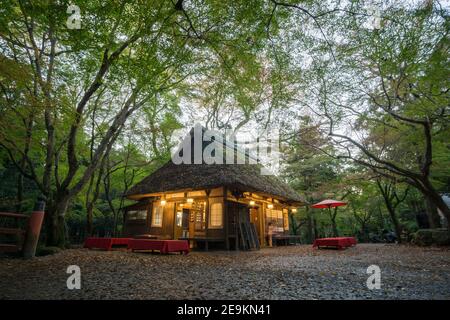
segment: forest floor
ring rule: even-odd
[[[404,245],[370,244],[360,244],[346,250],[313,250],[310,245],[270,248],[249,252],[228,252],[224,251],[192,252],[188,255],[165,255],[119,251],[96,251],[84,249],[69,249],[53,255],[27,260],[15,258],[0,258],[0,299],[450,299],[450,249],[431,247],[424,248]],[[68,265],[78,265],[81,269],[81,290],[67,290],[66,281],[69,276],[66,272]],[[369,290],[366,285],[368,265],[378,265],[381,270],[381,289]]]

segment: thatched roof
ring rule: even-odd
[[[261,164],[174,164],[170,159],[166,164],[128,190],[126,194],[129,197],[139,195],[169,192],[173,192],[179,190],[192,190],[209,189],[224,186],[233,189],[238,189],[242,191],[257,192],[276,197],[281,198],[289,202],[299,203],[304,201],[300,195],[289,186],[274,175],[261,175]]]

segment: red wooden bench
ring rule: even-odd
[[[85,248],[94,249],[103,249],[109,251],[111,250],[113,245],[117,245],[126,246],[128,247],[130,239],[131,238],[106,238],[90,237],[85,240],[84,246]]]
[[[354,237],[346,237],[348,242],[350,243],[350,246],[356,246],[357,242],[356,238]]]
[[[161,253],[166,254],[170,252],[179,252],[182,254],[189,254],[189,245],[188,241],[184,240],[158,240],[136,239],[130,239],[128,246],[128,249],[135,251],[158,251]]]
[[[313,247],[318,247],[316,248],[325,247],[332,247],[340,249],[342,249],[356,245],[356,239],[353,237],[336,237],[332,238],[322,238],[316,239],[314,240]]]

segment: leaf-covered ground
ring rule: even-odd
[[[316,250],[307,245],[264,249],[252,252],[192,252],[188,255],[165,255],[119,251],[106,252],[83,249],[66,250],[51,256],[40,257],[30,260],[0,258],[0,299],[7,299],[450,299],[450,250],[446,248],[430,248],[377,244],[359,244],[355,247],[343,251],[331,250]],[[82,286],[80,290],[68,290],[66,284],[67,276],[66,270],[69,265],[78,265],[81,269],[81,280]],[[377,264],[381,269],[381,290],[369,290],[366,285],[368,265]]]

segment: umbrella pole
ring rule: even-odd
[[[333,224],[332,218],[331,205],[328,205],[329,215],[331,221]],[[333,231],[332,229],[333,237],[334,237],[336,236],[334,232],[334,229],[332,225],[332,227]]]

